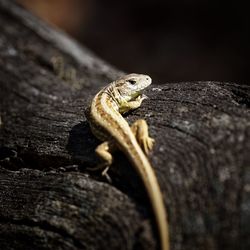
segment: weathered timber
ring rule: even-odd
[[[159,247],[153,214],[142,184],[132,168],[121,153],[115,154],[115,162],[109,172],[113,183],[108,183],[98,174],[87,170],[98,163],[93,151],[99,143],[91,133],[84,115],[84,111],[91,97],[98,89],[122,74],[62,33],[50,27],[30,14],[12,1],[0,0],[0,197],[0,249],[155,249]],[[157,142],[150,157],[164,195],[165,203],[168,212],[171,237],[171,249],[250,249],[250,87],[233,83],[209,82],[184,82],[158,85],[154,84],[146,93],[150,98],[144,102],[141,108],[127,115],[127,120],[131,122],[139,118],[145,118],[149,124],[150,132]],[[65,72],[76,70],[76,77],[62,79],[57,76],[52,66],[52,62],[55,57],[63,58]]]

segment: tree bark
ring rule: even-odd
[[[122,153],[115,153],[115,161],[110,170],[112,183],[108,183],[100,174],[89,171],[98,162],[93,151],[99,142],[91,133],[84,114],[84,110],[98,89],[123,74],[98,58],[85,48],[79,45],[60,31],[56,30],[30,14],[12,1],[0,0],[0,198],[0,249],[159,249],[159,242],[153,214],[142,183]],[[177,83],[154,84],[146,93],[150,98],[142,104],[141,108],[127,115],[126,119],[131,122],[139,118],[145,118],[149,124],[150,132],[157,142],[149,157],[158,178],[168,213],[171,239],[171,249],[250,249],[250,243],[250,116],[250,87],[233,83],[211,82],[183,82]],[[62,57],[64,65],[60,64],[66,74],[59,77],[53,69],[52,61]]]

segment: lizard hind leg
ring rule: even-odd
[[[113,143],[109,141],[106,141],[97,146],[97,147],[95,150],[95,151],[97,155],[99,159],[100,157],[101,162],[99,165],[94,168],[91,168],[91,171],[102,170],[102,176],[104,176],[110,183],[111,181],[111,179],[107,173],[113,161],[112,152],[116,151],[115,150],[115,147]]]
[[[140,119],[136,121],[131,125],[131,129],[136,138],[138,143],[146,155],[148,155],[149,151],[151,151],[153,147],[155,141],[153,138],[149,137],[148,128],[148,126],[145,120],[141,119]]]

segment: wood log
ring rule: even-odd
[[[99,142],[91,133],[84,114],[84,110],[98,89],[123,74],[64,34],[35,17],[13,1],[0,0],[0,196],[0,249],[159,249],[159,242],[153,214],[142,183],[139,178],[122,153],[115,153],[115,161],[109,173],[113,183],[108,183],[100,174],[87,170],[98,163],[94,151]],[[128,114],[126,119],[130,122],[143,117],[149,124],[150,133],[156,140],[155,147],[149,157],[159,181],[168,214],[171,242],[171,249],[250,249],[250,243],[250,100],[250,87],[235,83],[213,82],[184,82],[176,83],[153,84],[146,93],[150,98],[143,103],[141,108]],[[56,59],[65,74],[59,76],[52,66]]]

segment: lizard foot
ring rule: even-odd
[[[145,153],[148,155],[151,150],[152,150],[155,140],[153,138],[149,137],[142,137],[137,139],[139,143],[139,144]]]
[[[97,166],[93,168],[89,168],[88,170],[93,171],[102,170],[102,177],[103,175],[110,184],[112,181],[110,177],[107,173],[113,161],[113,158],[111,153],[115,150],[114,144],[108,141],[106,141],[104,142],[98,146],[97,147],[95,151],[97,155],[100,159],[102,162]]]

